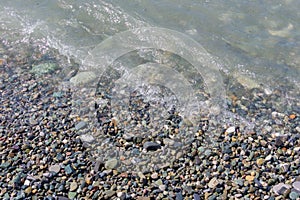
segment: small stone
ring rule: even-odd
[[[174,199],[179,200],[183,200],[183,197],[181,192],[177,192],[179,193],[176,193],[176,198]]]
[[[273,156],[270,154],[265,158],[265,161],[270,161],[271,160]]]
[[[298,193],[294,191],[292,191],[289,195],[290,199],[294,200],[298,199],[300,195]]]
[[[82,142],[91,143],[95,141],[95,139],[92,135],[88,134],[83,134],[79,136],[81,137],[80,138]]]
[[[66,174],[69,175],[73,173],[74,171],[74,170],[70,164],[67,165],[67,167],[66,165],[64,169]]]
[[[194,200],[200,200],[200,198],[199,194],[195,193],[194,196],[193,194]]]
[[[108,198],[113,197],[111,196],[115,195],[116,192],[112,190],[108,190],[104,192],[105,196]]]
[[[85,128],[87,125],[88,124],[84,121],[80,121],[79,123],[75,125],[75,129],[78,130]]]
[[[284,194],[287,190],[291,188],[291,186],[287,184],[281,183],[278,184],[273,186],[272,191],[273,189],[273,191],[276,195],[280,195]]]
[[[234,133],[235,132],[235,128],[236,127],[233,126],[229,127],[226,131],[226,133],[231,134],[229,133]]]
[[[57,165],[52,165],[49,167],[49,171],[52,172],[59,173],[60,169],[61,169],[60,165],[56,164]]]
[[[32,191],[32,187],[27,187],[24,191],[26,195],[30,195]]]
[[[73,199],[76,197],[77,193],[75,192],[70,192],[72,191],[68,192],[68,198],[72,200]]]
[[[164,138],[163,141],[164,144],[168,146],[173,146],[175,142],[174,140],[168,138]]]
[[[208,186],[209,187],[213,189],[214,188],[219,184],[219,180],[215,177],[214,177],[209,181]]]
[[[78,185],[75,181],[71,183],[70,186],[70,190],[71,192],[75,191],[78,187]]]
[[[151,174],[151,178],[155,180],[158,179],[158,173],[154,172],[155,173]]]
[[[211,155],[212,151],[210,149],[206,149],[208,150],[205,150],[204,155],[208,157]]]
[[[166,187],[165,185],[159,185],[159,189],[162,191],[165,191]]]
[[[31,182],[29,181],[31,180],[26,179],[24,183],[25,186],[29,186]]]
[[[94,172],[96,172],[96,174],[99,170],[102,163],[101,161],[97,160],[94,166]]]
[[[94,72],[90,71],[85,71],[87,72],[80,72],[75,75],[75,76],[70,79],[70,82],[75,85],[77,86],[78,85],[85,84],[91,82],[97,78],[96,74]]]
[[[294,119],[297,117],[295,114],[290,114],[289,117],[289,119],[293,120]]]
[[[260,165],[259,166],[263,164],[265,160],[263,158],[258,158],[260,159],[257,159],[256,163],[258,164],[256,165]]]
[[[146,178],[144,174],[143,173],[139,171],[138,174],[138,175],[140,178],[141,179],[145,179]]]
[[[44,63],[42,64],[38,64],[40,65],[33,66],[30,72],[36,74],[36,75],[40,75],[54,72],[57,68],[58,70],[58,65],[54,63]]]
[[[111,159],[105,162],[105,168],[108,169],[114,169],[118,166],[119,162],[116,158],[112,158],[114,159]]]
[[[253,182],[253,181],[255,177],[256,176],[251,175],[247,175],[245,178],[247,181],[252,182]]]
[[[300,181],[295,181],[292,185],[294,189],[300,192]]]
[[[155,151],[161,148],[161,145],[157,143],[153,142],[145,142],[143,146],[144,149],[148,151]]]

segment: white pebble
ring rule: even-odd
[[[235,132],[235,128],[236,127],[232,126],[230,127],[225,131],[228,133],[234,133]]]

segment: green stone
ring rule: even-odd
[[[68,198],[70,199],[74,199],[76,197],[77,193],[78,192],[68,192]]]
[[[51,73],[58,69],[58,65],[54,63],[44,63],[37,65],[33,66],[30,72],[36,75],[40,75],[44,74]]]
[[[293,191],[289,194],[290,199],[295,200],[299,198],[299,194]]]

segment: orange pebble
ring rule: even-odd
[[[289,115],[290,120],[291,119],[295,119],[297,116],[294,114],[290,114],[292,115]]]

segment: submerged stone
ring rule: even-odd
[[[55,63],[44,63],[37,65],[33,66],[30,72],[36,75],[40,75],[54,72],[56,70],[59,68],[57,64]]]

